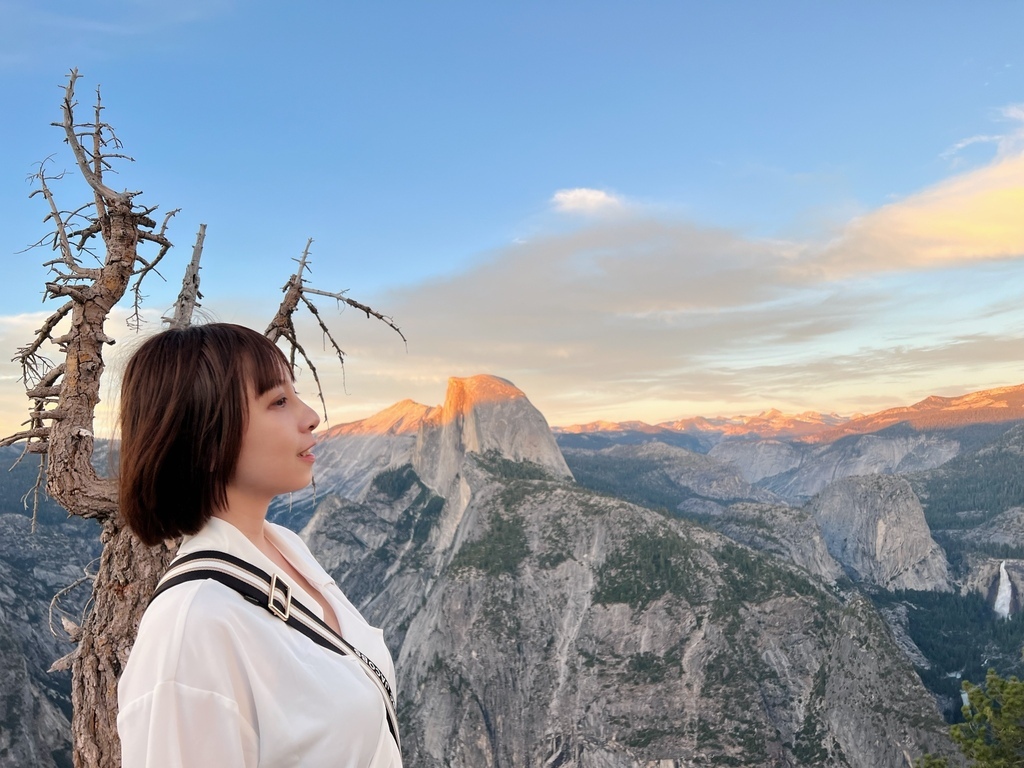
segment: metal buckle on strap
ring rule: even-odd
[[[284,581],[279,579],[278,574],[273,573],[270,584],[270,592],[268,598],[268,610],[283,621],[287,622],[290,616],[291,600],[291,590],[289,585]],[[284,606],[283,610],[278,607],[274,599],[275,593],[279,588],[284,596]]]

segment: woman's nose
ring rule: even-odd
[[[308,429],[312,432],[319,424],[321,420],[318,412],[307,404],[304,404],[308,413]]]

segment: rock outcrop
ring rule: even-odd
[[[753,483],[794,470],[802,463],[806,451],[800,446],[774,439],[762,439],[760,440],[730,440],[719,443],[709,451],[708,456],[733,465],[747,482]]]
[[[833,443],[821,445],[786,443],[775,440],[739,440],[720,443],[709,452],[709,456],[732,463],[748,481],[774,492],[793,503],[803,503],[835,480],[850,476],[912,472],[937,467],[957,455],[960,449],[958,441],[939,435],[909,432],[905,434],[862,435],[846,437]]]
[[[731,505],[718,516],[708,520],[707,524],[730,538],[753,548],[773,554],[803,569],[828,584],[835,584],[844,574],[843,568],[830,553],[817,522],[808,510],[773,504],[741,503]]]
[[[449,378],[444,405],[432,407],[405,400],[366,419],[333,427],[320,437],[315,453],[317,458],[317,492],[337,494],[358,501],[364,497],[374,476],[387,469],[412,464],[423,481],[436,491],[448,491],[467,453],[495,451],[516,461],[530,461],[546,467],[559,476],[571,476],[544,417],[512,383],[495,376],[479,375],[466,378]],[[313,494],[312,488],[294,495],[294,501],[304,501]]]
[[[931,536],[921,504],[907,481],[899,476],[874,475],[863,477],[849,477],[832,483],[810,503],[809,508],[819,525],[831,555],[842,564],[855,580],[868,582],[890,590],[929,590],[948,591],[950,587],[948,565],[943,551]]]
[[[81,579],[86,565],[99,554],[98,527],[91,521],[75,518],[56,525],[40,521],[33,532],[31,521],[21,514],[0,514],[0,692],[0,768],[58,768],[71,765],[71,730],[70,671],[48,672],[52,663],[75,648],[65,639],[53,636],[48,608],[53,597]],[[62,613],[78,623],[89,591],[88,583],[60,599],[53,620],[59,628]]]
[[[529,402],[524,393],[507,380],[487,375],[478,375],[467,378],[450,378],[444,405],[429,412],[421,424],[412,456],[412,464],[423,481],[437,492],[448,493],[460,471],[467,453],[485,454],[492,451],[514,461],[528,461],[546,468],[556,476],[572,477],[544,416]]]

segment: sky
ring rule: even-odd
[[[47,235],[46,208],[29,179],[44,160],[50,173],[69,172],[52,187],[68,210],[88,200],[55,122],[68,70],[78,67],[80,116],[90,114],[96,88],[128,156],[107,181],[163,212],[179,208],[168,229],[175,247],[146,286],[145,334],[155,332],[175,297],[200,223],[207,224],[202,273],[203,317],[264,328],[309,237],[313,287],[349,296],[393,318],[408,339],[325,297],[315,300],[347,356],[342,370],[309,315],[298,318],[300,332],[324,379],[329,424],[359,420],[407,397],[430,406],[443,402],[448,377],[488,373],[513,381],[554,425],[757,413],[769,408],[854,414],[1024,381],[1024,3],[888,2],[481,2],[271,3],[260,0],[94,0],[0,0],[0,256],[6,285],[0,304],[0,434],[16,431],[27,405],[12,356],[57,304],[41,300],[48,250],[25,248]],[[119,367],[137,340],[117,308],[106,332],[120,342],[110,348],[99,430],[112,423]],[[316,396],[307,370],[297,380],[306,400]]]

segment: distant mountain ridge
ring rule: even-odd
[[[911,406],[888,409],[871,415],[855,417],[831,430],[824,431],[814,436],[813,442],[828,442],[850,434],[867,434],[901,423],[907,424],[916,430],[952,429],[969,425],[1024,420],[1024,384],[1014,386],[983,390],[954,397],[931,396]]]
[[[969,425],[1024,420],[1024,384],[984,390],[953,397],[930,396],[913,405],[890,408],[870,415],[856,414],[847,417],[834,413],[824,414],[812,411],[791,415],[772,408],[755,416],[709,417],[702,416],[663,422],[653,425],[634,420],[619,422],[597,421],[583,424],[552,428],[557,435],[587,435],[640,433],[656,435],[679,433],[720,440],[736,438],[769,438],[826,444],[848,435],[868,434],[902,423],[916,430],[952,429]]]
[[[788,415],[774,408],[751,417],[746,416],[709,418],[699,417],[661,423],[660,427],[687,432],[697,431],[706,432],[716,432],[728,437],[742,436],[753,434],[764,437],[796,439],[810,435],[846,422],[850,418],[834,413],[824,414],[810,411],[795,415]]]

